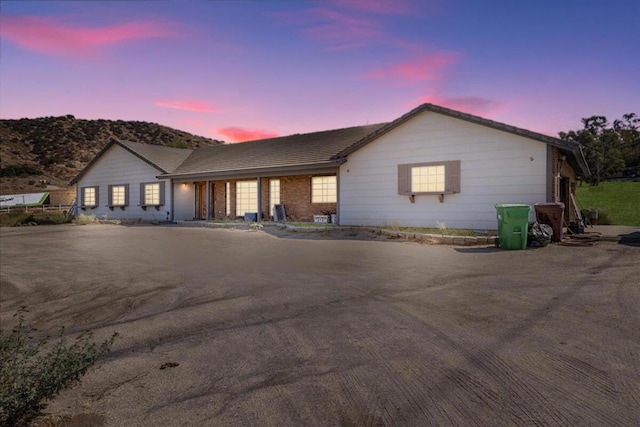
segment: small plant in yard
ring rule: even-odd
[[[94,215],[88,215],[80,214],[75,218],[74,223],[80,225],[94,224],[98,224],[99,222],[98,218]]]
[[[441,233],[441,235],[445,235],[447,230],[446,223],[444,222],[436,221],[438,227]]]
[[[42,409],[44,402],[79,380],[100,357],[109,352],[118,333],[113,334],[110,339],[98,344],[93,342],[91,332],[83,333],[71,342],[68,342],[62,329],[57,341],[50,346],[47,339],[35,341],[31,335],[32,329],[25,322],[26,307],[21,307],[14,316],[18,323],[10,331],[0,330],[0,425],[24,425]]]
[[[251,231],[259,231],[263,229],[264,227],[262,223],[254,222],[250,224],[250,227]]]

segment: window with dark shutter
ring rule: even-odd
[[[411,196],[421,194],[441,194],[461,193],[461,185],[460,160],[451,161],[431,162],[398,165],[398,194]]]
[[[108,185],[108,207],[112,208],[115,207],[119,207],[122,209],[129,205],[129,184],[119,184],[115,185]]]
[[[159,181],[161,182],[140,183],[140,206],[146,210],[146,207],[151,206],[156,207],[157,211],[159,207],[165,204],[165,181]]]
[[[99,186],[91,186],[89,187],[82,187],[80,194],[80,208],[94,208],[98,206],[99,202]]]

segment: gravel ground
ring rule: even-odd
[[[5,329],[18,306],[27,304],[39,333],[53,333],[66,324],[73,333],[92,328],[100,339],[116,331],[120,334],[111,354],[92,369],[78,386],[63,392],[47,408],[50,417],[108,426],[263,425],[640,425],[640,248],[608,242],[588,247],[553,246],[523,251],[505,251],[490,247],[434,246],[385,238],[362,232],[309,234],[181,227],[96,225],[0,228],[0,320]]]

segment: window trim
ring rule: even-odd
[[[452,161],[444,161],[428,162],[405,164],[398,164],[398,194],[412,197],[416,195],[439,195],[461,193],[460,166],[460,160],[454,160]],[[416,192],[412,191],[412,169],[416,167],[431,167],[434,166],[445,166],[445,186],[444,191],[436,191]]]
[[[165,205],[165,181],[155,181],[153,182],[144,182],[140,183],[140,206],[144,211],[148,207],[153,207],[158,211],[160,207]],[[146,185],[153,185],[158,183],[159,187],[159,204],[146,203]]]
[[[99,186],[83,186],[85,187],[80,187],[80,205],[79,207],[84,210],[85,209],[94,209],[98,207],[99,205]],[[85,202],[85,190],[87,189],[94,189],[94,193],[95,203],[91,205],[87,205]]]
[[[338,190],[337,175],[320,175],[316,176],[312,176],[310,182],[311,192],[310,196],[312,204],[337,204],[338,194]],[[333,178],[335,182],[335,200],[331,201],[314,201],[314,179],[323,179],[325,178]]]
[[[129,205],[129,196],[130,198],[129,184],[113,184],[108,186],[108,207],[112,210],[117,207],[123,210]],[[113,204],[113,191],[114,187],[124,187],[124,204]]]

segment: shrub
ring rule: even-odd
[[[34,167],[26,165],[8,165],[5,167],[0,169],[0,177],[21,177],[33,175],[42,175],[42,171]]]
[[[96,224],[100,223],[99,222],[98,218],[94,215],[88,215],[80,214],[75,218],[74,222],[79,225]]]
[[[44,401],[52,398],[61,391],[80,379],[100,357],[109,352],[117,334],[113,334],[110,339],[98,344],[92,341],[92,334],[88,332],[82,334],[69,344],[62,328],[56,343],[45,353],[44,348],[48,343],[47,338],[36,342],[29,334],[34,330],[26,325],[24,315],[28,311],[22,306],[13,317],[17,319],[17,324],[10,332],[0,329],[0,425],[20,425],[26,423],[42,409]]]
[[[38,212],[11,212],[9,213],[4,213],[0,215],[0,226],[8,226],[12,227],[30,225],[47,225],[62,224],[68,222],[69,217],[62,212],[48,212],[44,213]]]
[[[15,227],[16,226],[25,225],[34,222],[34,218],[33,214],[22,212],[13,212],[9,213],[0,215],[0,225],[3,226]]]
[[[600,209],[598,209],[598,217],[597,221],[599,225],[611,225],[612,221],[607,211]]]

